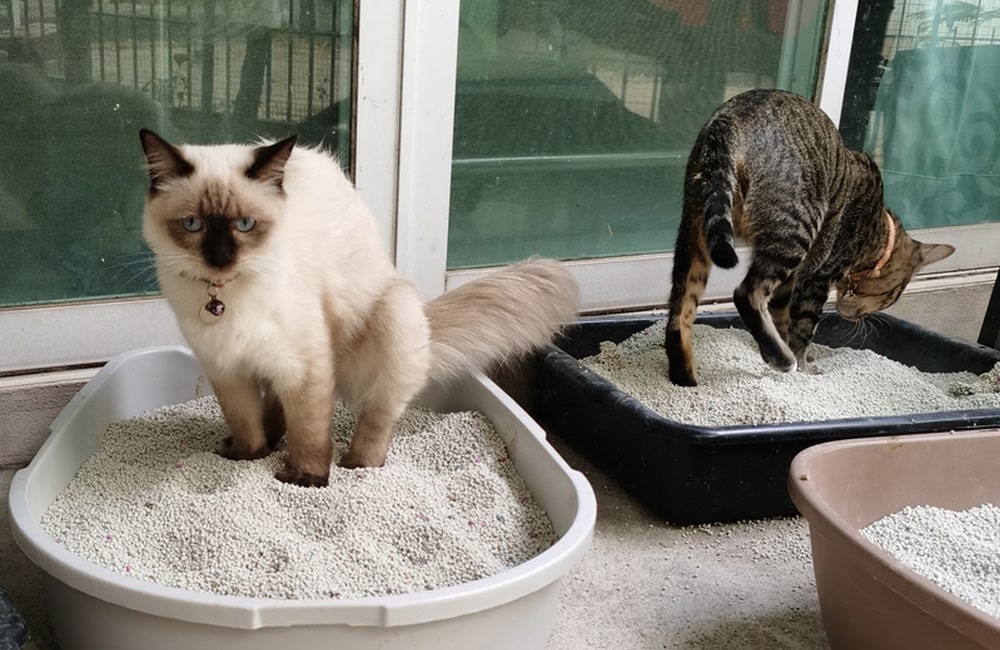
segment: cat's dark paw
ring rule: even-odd
[[[339,466],[345,469],[355,469],[371,467],[380,467],[384,464],[385,460],[384,456],[380,457],[358,453],[354,450],[350,450],[342,457],[338,463]]]
[[[697,382],[693,372],[684,368],[675,368],[674,366],[670,366],[668,372],[670,381],[675,385],[685,387],[692,387],[697,386]]]
[[[266,457],[272,452],[266,445],[256,449],[250,449],[239,443],[231,436],[226,436],[219,444],[216,450],[217,454],[225,458],[232,460],[253,460]]]
[[[798,363],[794,357],[775,357],[770,359],[765,357],[765,360],[772,369],[781,372],[786,373],[795,371],[798,367]]]
[[[681,332],[676,329],[668,327],[665,336],[665,348],[668,364],[668,377],[674,385],[692,387],[697,385],[693,361],[690,346],[683,343]]]
[[[763,359],[770,367],[780,372],[791,372],[795,370],[798,364],[795,355],[781,342],[777,340],[768,338],[759,341],[760,352]]]
[[[278,448],[284,436],[284,430],[265,429],[265,436],[267,443],[267,447],[272,451]]]
[[[301,471],[286,465],[276,473],[275,477],[280,481],[302,487],[326,487],[328,484],[329,474],[319,475]]]

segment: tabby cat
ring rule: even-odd
[[[338,462],[345,468],[383,465],[390,444],[393,426],[410,401],[428,384],[460,378],[545,344],[562,325],[576,317],[578,289],[570,273],[557,261],[538,259],[525,261],[454,289],[425,304],[412,284],[399,275],[383,245],[373,218],[334,158],[315,149],[295,146],[295,138],[255,145],[174,146],[149,130],[139,132],[150,178],[143,219],[143,234],[154,254],[159,285],[216,395],[230,432],[218,450],[227,459],[253,459],[268,455],[284,435],[288,452],[277,479],[304,486],[326,486],[334,453],[330,429],[336,395],[358,416],[350,447]]]
[[[735,241],[739,237],[753,250],[748,272],[734,293],[734,303],[766,362],[778,371],[806,370],[806,353],[832,285],[837,289],[836,310],[852,322],[894,303],[918,269],[953,254],[955,248],[942,244],[923,244],[909,237],[898,218],[883,204],[883,184],[879,168],[867,154],[847,149],[831,119],[809,101],[789,92],[757,89],[737,95],[719,107],[700,131],[689,157],[685,173],[682,216],[676,241],[665,343],[671,382],[690,387],[697,384],[690,334],[712,264],[726,269],[738,265]]]

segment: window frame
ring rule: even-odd
[[[0,376],[24,374],[52,369],[82,367],[101,364],[118,354],[142,347],[186,344],[165,298],[152,296],[0,308]],[[404,21],[408,0],[367,0],[357,3],[355,38],[355,106],[352,131],[353,149],[352,169],[356,186],[371,210],[390,249],[396,233],[397,187],[399,171],[399,121],[401,102]],[[356,137],[360,129],[366,137]]]
[[[356,187],[371,210],[402,274],[428,299],[486,273],[492,269],[447,270],[447,246],[460,0],[357,0],[353,169]],[[184,343],[168,305],[163,298],[149,297],[0,309],[0,375],[100,364],[119,353],[140,347]],[[668,294],[672,253],[574,261],[569,264],[581,287],[584,312],[635,310],[662,307]],[[858,0],[831,0],[816,92],[817,104],[839,122]],[[994,251],[1000,248],[1000,223],[914,231],[916,237],[954,245],[960,252],[931,269],[932,274],[996,267]],[[705,295],[705,301],[728,300],[744,268],[713,271]]]
[[[581,304],[583,312],[643,310],[664,308],[668,295],[673,253],[663,253],[574,261],[568,262],[581,287]],[[827,18],[827,28],[820,60],[820,68],[814,100],[836,125],[840,123],[859,0],[830,0]],[[953,245],[958,252],[915,278],[911,285],[918,285],[922,278],[997,267],[995,250],[1000,249],[1000,223],[992,223],[908,231],[918,240]],[[713,269],[702,298],[703,302],[731,301],[733,291],[747,271],[748,249],[737,248],[741,262],[735,269]],[[445,280],[444,290],[451,289],[484,275],[494,269],[465,269],[446,271],[442,265],[437,271]],[[789,5],[790,21],[801,13],[792,6],[803,4],[793,0]],[[439,170],[434,173],[450,173],[450,169]]]

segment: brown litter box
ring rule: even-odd
[[[822,616],[833,650],[855,650],[901,648],[909,650],[954,650],[1000,648],[1000,620],[969,605],[906,567],[862,537],[858,530],[907,506],[927,505],[961,511],[985,503],[1000,504],[1000,428],[977,432],[925,434],[837,441],[813,446],[797,454],[790,467],[789,489],[793,502],[809,523],[814,569]]]

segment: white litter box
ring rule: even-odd
[[[287,647],[359,649],[541,649],[546,646],[556,609],[560,581],[586,552],[592,537],[597,507],[593,492],[583,475],[569,467],[546,441],[544,431],[508,396],[484,376],[427,398],[424,405],[436,410],[478,410],[487,416],[507,444],[509,454],[536,501],[546,510],[559,537],[552,547],[525,563],[496,575],[453,587],[410,594],[346,600],[286,600],[245,598],[187,591],[131,579],[82,559],[51,540],[38,525],[49,505],[63,491],[85,460],[100,447],[107,424],[156,408],[181,403],[212,392],[192,354],[182,346],[138,350],[114,358],[83,387],[51,425],[51,434],[28,467],[16,472],[8,495],[14,538],[25,554],[45,572],[47,604],[54,632],[62,650],[259,650]]]

